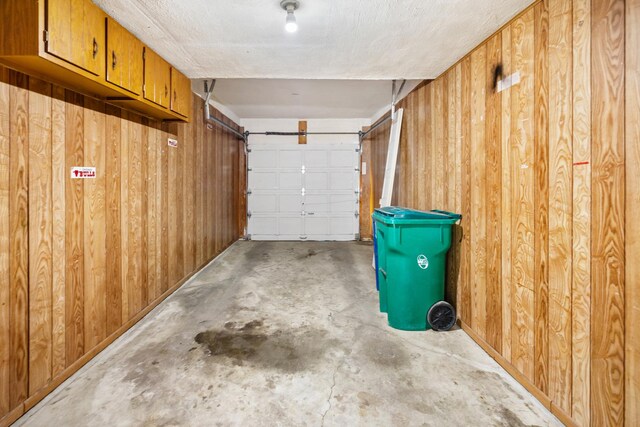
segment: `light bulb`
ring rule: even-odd
[[[297,24],[293,9],[289,9],[288,11],[287,9],[287,14],[285,28],[287,32],[293,33],[297,31],[298,29],[298,24]]]

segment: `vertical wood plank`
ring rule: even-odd
[[[409,166],[408,164],[409,179],[408,186],[406,190],[410,200],[409,206],[417,208],[418,196],[417,179],[418,181],[418,150],[420,149],[418,143],[418,97],[416,92],[412,92],[407,98],[408,106],[407,110],[408,116],[407,129],[409,136],[407,142],[409,145]]]
[[[168,135],[164,130],[161,133],[161,138],[160,145],[161,149],[160,153],[161,163],[161,223],[162,230],[161,237],[161,264],[162,268],[161,273],[161,291],[164,292],[169,289],[170,263],[169,236],[170,232],[170,224],[169,217],[170,213],[169,206],[170,201],[169,190],[169,156]]]
[[[488,343],[499,352],[501,352],[502,342],[502,310],[500,309],[502,300],[501,271],[501,222],[501,192],[496,190],[501,186],[501,123],[502,95],[493,89],[493,76],[495,68],[501,63],[501,35],[498,33],[487,41],[486,78],[484,82],[487,91],[486,98],[486,118],[485,122],[486,154],[486,191],[485,195],[486,207],[486,316],[486,338]]]
[[[432,107],[433,109],[433,126],[432,131],[434,136],[433,141],[433,173],[432,180],[433,196],[432,205],[434,209],[443,209],[444,203],[444,191],[443,187],[444,167],[444,150],[445,146],[444,137],[445,123],[444,118],[443,79],[434,80],[433,101]]]
[[[213,196],[210,202],[212,210],[216,213],[213,232],[215,243],[214,254],[217,255],[224,249],[223,232],[224,228],[223,221],[223,169],[222,165],[223,143],[223,132],[221,126],[215,126],[216,130],[212,148],[210,154],[211,167],[215,173],[214,173],[212,186],[213,190]],[[216,109],[215,114],[217,118],[221,119],[221,115]]]
[[[417,111],[418,116],[417,133],[417,169],[416,173],[417,177],[417,204],[418,209],[427,210],[426,197],[427,188],[426,179],[427,160],[426,153],[426,146],[427,142],[426,125],[427,116],[426,105],[426,94],[427,90],[426,85],[420,88],[417,93],[418,102]],[[374,173],[373,168],[370,173]]]
[[[512,141],[511,158],[513,192],[512,201],[512,282],[514,286],[512,296],[512,364],[531,381],[534,377],[534,292],[533,288],[534,276],[534,176],[533,172],[534,152],[534,131],[533,127],[534,105],[534,11],[530,9],[512,23],[511,48],[512,69],[520,71],[521,79],[519,84],[511,88],[511,125]]]
[[[149,279],[148,275],[149,271],[148,260],[149,245],[148,236],[149,196],[148,191],[149,181],[148,177],[149,149],[149,119],[142,117],[140,131],[140,186],[140,196],[141,211],[140,220],[140,274],[141,280],[137,287],[139,287],[139,295],[140,303],[138,312],[148,305],[149,297]]]
[[[194,151],[195,139],[197,136],[197,128],[202,116],[196,116],[195,120],[188,125],[190,131],[185,131],[183,139],[185,140],[184,149],[184,179],[183,183],[184,193],[184,198],[183,202],[184,210],[184,273],[187,274],[192,272],[195,268],[194,214],[195,210],[194,203]],[[186,126],[181,127],[186,128]]]
[[[215,240],[214,235],[216,212],[211,210],[212,190],[212,181],[211,177],[214,173],[211,167],[210,158],[212,147],[212,143],[215,137],[215,128],[213,124],[207,123],[204,140],[202,143],[202,160],[201,160],[203,175],[203,181],[202,197],[203,197],[201,213],[203,217],[203,234],[204,258],[209,260],[215,251]]]
[[[471,268],[473,272],[471,276],[472,314],[471,325],[484,340],[487,336],[486,332],[487,252],[486,254],[487,235],[486,172],[486,143],[485,139],[486,95],[486,44],[482,46],[471,54],[471,140],[471,197],[470,201],[471,207]]]
[[[29,151],[29,191],[28,196],[29,210],[29,308],[29,394],[33,393],[45,385],[51,379],[52,353],[52,228],[53,214],[52,210],[51,117],[51,84],[34,78],[29,78],[29,120],[28,129]]]
[[[54,85],[52,89],[52,132],[51,136],[52,150],[52,211],[53,215],[52,232],[52,344],[52,378],[64,370],[66,366],[65,322],[65,286],[66,281],[65,230],[66,226],[65,213],[66,160],[65,133],[66,125],[65,121],[66,113],[65,92],[62,87]]]
[[[455,199],[455,213],[462,213],[462,154],[462,67],[460,62],[455,66],[455,102],[456,106],[455,113],[455,174],[456,178]],[[461,256],[463,233],[462,227],[459,224],[454,227],[454,244],[453,248],[455,255],[455,270],[457,277],[457,282],[456,307],[460,307],[462,300],[462,291]]]
[[[107,105],[105,110],[106,148],[105,152],[106,158],[105,170],[106,178],[105,198],[106,214],[106,252],[109,258],[106,267],[106,330],[108,336],[122,326],[122,276],[121,217],[121,140],[121,116],[120,109]]]
[[[106,164],[105,127],[104,104],[91,98],[86,97],[84,103],[84,165],[96,167],[96,179],[84,180],[84,270],[84,344],[87,351],[102,342],[107,336],[106,327],[106,299],[107,295],[106,280],[107,255],[106,250],[106,207],[105,203],[106,181],[105,168]]]
[[[422,190],[424,194],[424,209],[429,210],[434,208],[433,203],[433,192],[432,177],[434,172],[432,167],[434,154],[433,149],[433,107],[432,100],[434,84],[428,84],[425,88],[424,96],[425,108],[425,125],[424,160],[424,172],[425,186]],[[384,145],[388,150],[388,140]],[[384,169],[381,169],[381,175],[384,175]],[[382,158],[380,163],[384,163],[384,158]],[[388,132],[385,132],[384,136],[388,136]]]
[[[640,212],[640,171],[637,166],[640,162],[640,71],[640,0],[627,0],[625,24],[626,52],[625,93],[626,107],[625,111],[626,189],[626,202],[625,253],[626,259],[625,270],[626,296],[626,312],[625,341],[626,345],[625,366],[626,375],[625,390],[626,397],[625,410],[625,425],[640,424],[640,332],[637,327],[640,323],[640,267],[637,262],[631,261],[640,259],[640,225],[632,216]]]
[[[579,425],[590,425],[590,315],[591,271],[590,267],[591,247],[591,99],[590,76],[591,42],[590,0],[573,0],[573,41],[572,77],[573,87],[572,91],[573,147],[573,199],[572,214],[573,233],[572,238],[572,323],[572,417]]]
[[[146,170],[147,190],[147,246],[147,304],[153,301],[160,295],[159,288],[157,288],[159,281],[156,275],[156,267],[157,261],[156,256],[157,252],[156,243],[156,236],[158,217],[157,204],[156,206],[157,194],[157,130],[154,125],[156,122],[150,121],[147,132],[147,166]]]
[[[209,125],[202,120],[198,128],[198,133],[195,139],[195,164],[194,168],[197,175],[195,192],[196,198],[195,228],[196,238],[196,266],[202,265],[205,260],[205,240],[207,236],[204,227],[204,211],[203,209],[205,176],[206,177],[203,160],[203,146],[206,133],[206,127]],[[204,103],[200,102],[196,102],[193,110],[196,117],[204,117]]]
[[[572,0],[550,1],[549,14],[549,216],[549,279],[548,360],[548,394],[555,404],[567,413],[571,413],[571,334],[572,240],[572,141],[572,110],[571,106],[572,92]]]
[[[9,384],[10,396],[10,408],[14,408],[28,396],[28,325],[28,311],[29,271],[28,257],[29,253],[28,218],[29,132],[28,107],[29,109],[28,76],[10,70],[9,107],[10,116],[9,129],[10,137],[9,141],[10,159],[9,184],[9,219],[10,223],[9,246],[9,268],[10,280],[9,284],[10,334]]]
[[[502,239],[501,246],[501,272],[502,298],[501,302],[502,330],[502,341],[501,346],[502,354],[507,361],[511,362],[511,344],[512,340],[511,323],[512,291],[513,287],[512,280],[512,220],[512,180],[511,175],[512,171],[511,162],[511,93],[508,89],[501,92],[502,97],[501,112],[501,171],[502,175],[501,182],[501,208],[502,224],[501,235]],[[509,26],[501,31],[501,42],[503,70],[509,75],[514,72],[511,61],[511,28]]]
[[[162,139],[161,122],[154,122],[155,138],[153,142],[153,149],[156,153],[155,187],[156,193],[154,202],[156,214],[155,230],[156,272],[156,282],[155,286],[156,290],[156,296],[162,295],[163,273],[164,263],[162,259],[163,249],[162,251],[164,234],[163,229],[163,202],[162,177],[163,173],[162,150],[166,145]]]
[[[142,148],[141,118],[133,113],[128,115],[128,175],[128,198],[126,206],[128,206],[127,241],[127,246],[123,245],[128,253],[127,286],[128,318],[135,316],[142,308],[142,288],[141,283],[143,279],[142,272],[142,218],[143,214],[142,209],[143,188],[142,175]]]
[[[549,0],[545,0],[537,4],[534,8],[534,48],[535,52],[534,91],[535,95],[534,106],[535,137],[534,142],[534,190],[533,194],[534,202],[534,303],[534,375],[533,382],[544,393],[548,393],[549,303],[548,251],[549,247],[548,213],[549,207],[549,89],[549,74],[548,43],[549,23],[548,8]]]
[[[591,250],[592,292],[591,332],[592,336],[591,357],[591,381],[596,387],[591,387],[591,425],[622,425],[624,416],[624,293],[625,289],[624,272],[624,175],[624,0],[603,0],[592,2],[592,53],[591,57],[592,131],[592,246]]]
[[[84,97],[68,90],[65,95],[67,104],[66,109],[66,187],[65,192],[66,216],[66,234],[65,238],[66,250],[66,286],[65,295],[66,321],[65,325],[66,361],[67,367],[84,354],[84,246],[84,205],[83,182],[79,179],[71,179],[71,168],[77,166],[84,166],[84,128],[83,124],[84,116],[83,105]]]
[[[463,237],[461,249],[461,291],[460,318],[467,324],[471,325],[472,321],[471,253],[471,237],[473,233],[472,227],[471,206],[471,114],[472,107],[471,88],[472,73],[470,56],[462,60],[461,71],[461,99],[462,119],[461,128],[462,162],[462,176],[461,191],[462,215],[461,226],[463,230]]]
[[[129,144],[129,113],[123,109],[121,113],[122,119],[120,122],[121,127],[120,132],[121,137],[120,142],[120,190],[120,205],[121,209],[120,213],[121,247],[121,300],[122,324],[126,323],[129,319],[129,252],[130,254],[129,246],[129,183],[130,179],[129,172],[130,163]]]
[[[11,339],[10,326],[11,309],[10,300],[10,197],[10,146],[11,142],[10,133],[10,88],[7,68],[0,67],[0,342],[6,343],[0,347],[0,414],[7,414],[12,408],[10,401],[11,355],[11,348],[9,344]]]
[[[307,128],[307,123],[306,119],[305,121],[300,120],[299,122],[298,120],[298,132],[300,133],[298,137],[298,144],[307,144],[307,134],[306,136]]]

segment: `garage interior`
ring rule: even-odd
[[[640,0],[279,1],[0,0],[0,426],[88,425],[502,425],[635,426],[640,424],[640,300],[640,241],[640,223],[632,216],[640,207],[640,35]],[[445,274],[445,299],[456,308],[457,324],[451,331],[401,331],[390,327],[378,304],[371,214],[382,205],[455,212],[463,217],[453,229]]]

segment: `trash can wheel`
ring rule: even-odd
[[[432,329],[436,331],[448,331],[453,327],[456,321],[456,313],[454,307],[446,301],[439,301],[430,308],[427,315],[427,320]]]

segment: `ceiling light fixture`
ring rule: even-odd
[[[286,31],[292,33],[296,32],[298,30],[298,26],[294,12],[298,9],[299,5],[299,0],[282,0],[280,5],[287,13],[285,27]]]

